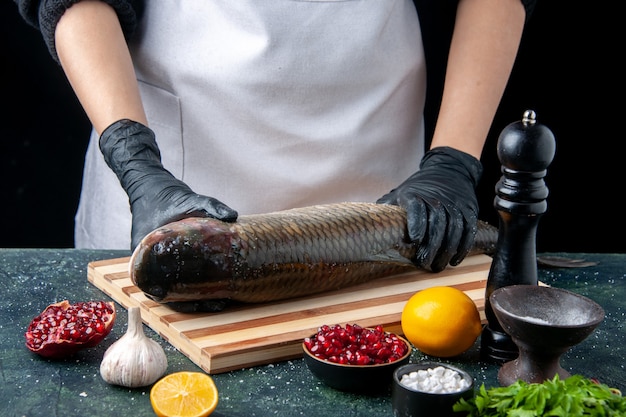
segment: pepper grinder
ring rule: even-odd
[[[536,232],[540,216],[547,210],[548,189],[544,181],[548,166],[554,157],[556,144],[553,133],[546,127],[536,122],[536,113],[532,110],[526,110],[521,121],[512,123],[505,127],[498,138],[497,147],[497,155],[502,165],[501,170],[503,175],[496,185],[494,204],[499,216],[499,232],[496,250],[493,256],[485,291],[485,313],[488,323],[484,328],[481,337],[481,358],[501,363],[515,359],[518,355],[518,349],[508,334],[503,330],[496,317],[489,300],[490,295],[497,289],[509,285],[537,285]]]

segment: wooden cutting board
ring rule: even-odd
[[[365,327],[371,327],[380,324],[388,331],[402,334],[400,323],[401,312],[407,300],[417,291],[434,286],[444,285],[459,288],[474,300],[485,323],[484,308],[485,287],[492,259],[484,254],[466,258],[458,267],[451,267],[437,274],[420,271],[378,279],[374,281],[347,289],[286,301],[233,307],[217,313],[179,313],[146,297],[140,289],[133,285],[128,272],[129,257],[92,262],[88,266],[88,280],[124,307],[139,306],[143,321],[150,327],[209,374],[213,374],[301,357],[302,353],[301,343],[303,338],[312,335],[323,324],[358,324]]]

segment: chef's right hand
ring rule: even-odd
[[[129,120],[123,119],[112,124],[103,131],[99,143],[106,162],[116,175],[129,198],[132,215],[131,250],[135,248],[146,235],[155,229],[168,223],[190,217],[211,217],[228,222],[234,222],[238,216],[237,212],[216,199],[195,193],[183,182],[175,178],[161,163],[160,152],[156,142],[154,132],[143,124]]]

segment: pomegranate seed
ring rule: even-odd
[[[67,300],[49,306],[41,313],[31,321],[26,333],[26,345],[32,351],[47,357],[60,357],[67,356],[83,346],[88,347],[94,346],[107,335],[110,331],[115,319],[115,310],[112,303],[103,301],[95,302],[79,302],[72,305]]]
[[[320,359],[342,364],[364,365],[395,362],[409,350],[406,344],[394,334],[385,332],[382,325],[378,325],[371,329],[366,329],[356,324],[346,324],[345,329],[337,324],[332,326],[324,325],[320,326],[317,333],[311,337],[305,338],[304,345],[312,354]]]

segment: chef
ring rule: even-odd
[[[407,209],[409,237],[421,246],[414,264],[435,271],[458,264],[467,254],[475,236],[478,206],[475,190],[482,172],[480,155],[515,59],[524,26],[534,0],[459,0],[441,104],[429,149],[425,150],[424,109],[427,76],[420,21],[412,0],[227,0],[200,1],[54,0],[16,0],[23,17],[42,32],[52,57],[60,64],[93,126],[86,157],[81,197],[75,224],[75,246],[82,248],[134,248],[145,234],[162,225],[188,216],[210,216],[232,223],[240,214],[257,213],[331,202],[368,201],[400,205]]]

